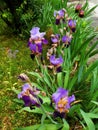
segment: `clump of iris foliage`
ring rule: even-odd
[[[15,92],[17,92],[19,101],[22,99],[23,108],[19,111],[22,113],[22,111],[27,111],[31,113],[37,113],[41,118],[41,124],[39,124],[24,128],[15,128],[18,130],[30,130],[28,129],[37,130],[66,130],[73,129],[94,130],[98,128],[97,120],[98,116],[98,85],[97,87],[98,81],[97,82],[98,74],[98,61],[88,64],[89,58],[97,53],[98,49],[94,49],[98,43],[98,41],[94,42],[93,38],[94,39],[97,33],[91,26],[91,20],[90,16],[92,11],[96,8],[96,6],[91,9],[88,8],[88,1],[83,5],[79,4],[74,6],[75,5],[68,5],[67,1],[58,1],[57,3],[53,2],[46,2],[44,6],[43,14],[41,14],[41,18],[38,22],[40,27],[33,27],[30,31],[30,37],[27,45],[30,50],[31,54],[30,55],[31,59],[36,61],[37,65],[37,70],[32,72],[28,72],[27,75],[23,73],[18,76],[18,79],[25,83],[22,85],[22,91],[17,91],[14,89]],[[32,75],[34,79],[35,77],[35,81],[31,81],[28,76]],[[49,29],[44,30],[46,25]],[[94,45],[90,45],[92,40]]]

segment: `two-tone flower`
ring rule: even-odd
[[[30,32],[30,37],[29,41],[33,43],[38,44],[40,43],[41,45],[41,43],[46,44],[49,42],[43,37],[47,34],[44,32],[40,32],[39,30],[41,29],[38,27],[33,27]]]
[[[62,42],[64,43],[65,47],[69,47],[70,44],[72,39],[70,36],[65,35],[65,36],[62,37]]]
[[[66,10],[64,9],[62,9],[58,11],[54,11],[54,17],[56,17],[56,23],[55,21],[56,25],[59,25],[61,21],[65,22],[64,18]]]
[[[61,72],[62,70],[61,66],[63,62],[63,60],[62,56],[59,56],[57,59],[55,55],[51,55],[49,60],[50,60],[51,65],[53,66],[56,72]]]
[[[53,47],[57,47],[57,46],[60,42],[60,34],[57,34],[53,35],[52,33],[51,37],[52,45]]]
[[[74,95],[70,96],[68,96],[68,90],[67,90],[63,88],[58,88],[56,92],[52,95],[52,99],[54,106],[55,110],[54,115],[56,117],[60,116],[58,117],[64,118],[67,113],[68,113],[70,108],[71,108],[71,104],[74,100],[75,102],[75,96]]]
[[[71,19],[68,20],[68,25],[72,32],[75,32],[76,30],[76,21]]]
[[[30,37],[28,43],[28,45],[27,45],[30,49],[32,53],[31,52],[31,56],[32,60],[34,56],[42,53],[42,49],[43,51],[42,46],[44,44],[48,44],[48,42],[44,37],[46,33],[44,32],[40,32],[39,30],[41,29],[37,27],[35,27],[31,29],[30,33]]]
[[[24,102],[24,104],[27,108],[29,106],[30,107],[35,106],[40,107],[40,104],[42,104],[42,99],[38,97],[38,94],[41,92],[35,87],[30,87],[32,86],[28,83],[26,83],[22,86],[22,90],[18,95],[19,100],[21,98]]]

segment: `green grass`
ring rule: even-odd
[[[18,38],[17,38],[14,36],[5,35],[1,35],[0,38],[0,98],[1,96],[0,105],[0,129],[6,130],[10,130],[16,128],[14,127],[27,126],[38,123],[38,118],[34,113],[34,115],[30,113],[25,112],[19,113],[18,111],[21,107],[22,109],[22,105],[15,102],[14,99],[16,98],[17,100],[17,95],[12,91],[13,87],[15,87],[17,89],[21,89],[21,83],[18,82],[17,76],[21,73],[26,73],[27,71],[31,71],[35,69],[35,63],[30,57],[30,52],[28,48],[26,47],[27,45],[27,41],[23,41]],[[18,54],[17,52],[15,59],[13,56],[12,59],[9,55],[9,50],[10,48],[13,52],[18,49]]]

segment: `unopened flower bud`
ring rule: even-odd
[[[77,13],[81,10],[82,6],[82,4],[77,4],[77,6],[75,8],[75,12]]]
[[[29,77],[25,74],[23,73],[19,75],[18,78],[19,79],[24,82],[26,82],[30,81]]]
[[[80,17],[84,17],[84,10],[80,10],[79,15]]]
[[[42,96],[46,96],[46,93],[43,91],[41,92]]]

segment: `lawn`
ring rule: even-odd
[[[17,89],[21,89],[21,83],[18,82],[18,78],[17,78],[20,73],[26,73],[27,71],[31,71],[35,69],[35,63],[30,57],[29,50],[27,47],[27,41],[21,40],[15,36],[9,35],[0,35],[0,73],[0,93],[1,97],[0,102],[0,130],[1,128],[4,130],[12,130],[14,127],[19,126],[25,126],[38,123],[38,117],[32,114],[26,112],[22,112],[22,114],[21,114],[17,111],[23,106],[20,104],[15,102],[15,99],[17,99],[17,96],[13,91],[14,86]],[[12,52],[12,53],[10,52],[11,50]],[[23,120],[26,119],[25,121]],[[19,51],[16,51],[17,50]]]

